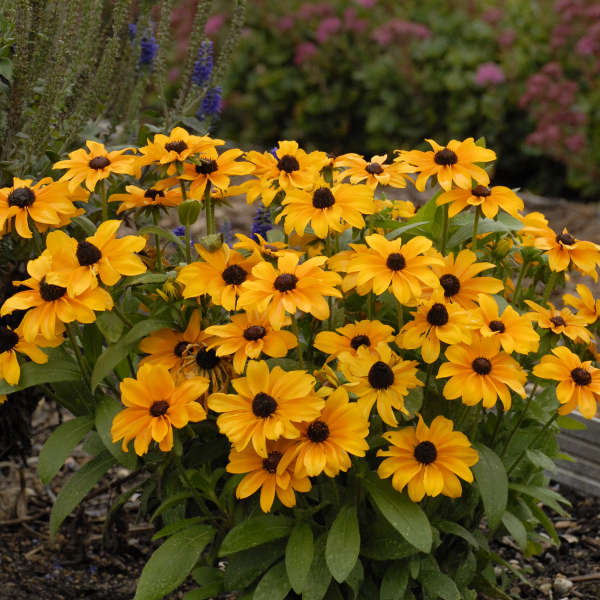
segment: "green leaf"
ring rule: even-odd
[[[315,546],[315,552],[307,580],[307,584],[302,594],[302,600],[321,600],[325,597],[331,581],[331,575],[326,563],[324,554],[325,546],[325,534],[319,538]]]
[[[524,551],[527,544],[527,532],[522,522],[512,513],[508,511],[505,511],[502,517],[502,523],[510,534]]]
[[[138,230],[138,235],[155,234],[169,241],[174,243],[183,251],[185,251],[185,247],[183,242],[175,235],[170,231],[168,231],[158,226],[148,225]]]
[[[478,486],[482,499],[485,513],[487,517],[490,529],[495,529],[500,523],[507,505],[508,497],[508,479],[504,465],[499,457],[490,449],[482,444],[473,444],[479,453],[479,461],[471,468]]]
[[[583,422],[582,422],[577,419],[563,415],[562,415],[557,418],[557,423],[562,429],[571,430],[587,430],[587,425]]]
[[[461,594],[453,580],[447,575],[438,569],[432,569],[429,562],[423,562],[419,579],[424,590],[434,598],[441,598],[444,600],[461,600]]]
[[[379,600],[403,600],[408,585],[409,577],[409,571],[407,563],[394,562],[386,569],[381,582]]]
[[[96,429],[104,445],[118,462],[130,470],[134,470],[137,463],[137,457],[135,453],[131,451],[127,453],[121,449],[121,443],[113,443],[110,431],[114,417],[124,408],[116,399],[105,395],[96,408],[96,412],[95,421]]]
[[[474,536],[465,528],[456,522],[443,520],[432,523],[441,531],[461,538],[475,548],[479,548],[479,544]]]
[[[171,495],[164,501],[158,507],[151,516],[150,521],[154,521],[154,519],[172,507],[182,503],[182,501],[186,500],[193,496],[193,492],[189,490],[185,490]]]
[[[199,567],[193,570],[191,574],[197,584],[202,587],[192,590],[184,596],[184,600],[208,600],[220,595],[223,590],[223,580],[224,574],[220,569],[211,567]]]
[[[289,538],[286,548],[285,563],[287,571],[287,575],[292,588],[299,595],[302,591],[313,559],[314,551],[314,542],[312,530],[309,524],[304,522],[300,522],[295,525]]]
[[[551,472],[555,474],[557,470],[557,466],[552,459],[548,456],[541,450],[533,450],[529,449],[525,451],[528,459],[533,465],[537,467]]]
[[[224,579],[225,589],[228,591],[240,590],[246,588],[258,577],[262,574],[279,558],[284,554],[286,544],[282,541],[275,541],[228,556]]]
[[[93,236],[96,232],[96,227],[91,220],[84,216],[79,216],[72,218],[71,223],[72,224],[80,227],[87,236]]]
[[[288,580],[286,570],[286,566],[284,561],[280,561],[271,568],[260,580],[254,592],[253,600],[284,600],[291,588],[290,582]]]
[[[111,454],[106,450],[85,464],[69,478],[60,491],[52,508],[49,525],[50,531],[50,538],[53,542],[56,533],[62,522],[83,499],[92,488],[102,477],[110,467],[115,463]]]
[[[394,229],[385,236],[388,240],[393,240],[399,237],[403,233],[410,231],[428,223],[424,220],[418,220],[416,221],[410,221]]]
[[[163,537],[171,535],[182,529],[189,527],[193,525],[199,524],[206,520],[206,517],[194,517],[192,518],[182,519],[169,524],[163,527],[152,536],[152,542]]]
[[[150,334],[157,329],[170,327],[172,323],[165,321],[150,319],[146,319],[137,323],[117,342],[109,346],[101,355],[96,362],[91,379],[91,386],[92,392],[96,388],[101,381],[135,348],[140,339]]]
[[[287,536],[290,532],[294,521],[286,516],[262,515],[244,521],[236,526],[228,532],[220,546],[219,553],[220,557],[258,546],[266,542],[278,539]]]
[[[405,493],[400,493],[393,488],[390,482],[379,479],[376,473],[370,472],[363,481],[365,487],[376,506],[390,523],[408,542],[423,552],[430,553],[432,544],[432,530],[427,517],[421,508],[410,500]]]
[[[49,483],[58,472],[73,449],[93,427],[94,422],[92,416],[86,415],[64,422],[56,428],[46,441],[40,452],[38,460],[38,474],[41,481],[45,484]]]
[[[542,508],[539,507],[535,501],[528,501],[527,505],[534,515],[538,520],[542,526],[550,536],[556,546],[560,546],[560,541],[552,520],[546,515]]]
[[[571,506],[570,502],[560,494],[547,488],[536,486],[528,486],[514,483],[510,484],[510,489],[521,493],[531,497],[548,506],[561,515],[567,514],[561,503]]]
[[[66,360],[53,360],[45,364],[39,364],[32,362],[27,362],[21,366],[21,372],[19,382],[15,387],[10,385],[4,381],[0,381],[0,394],[8,394],[34,386],[49,383],[68,381],[78,381],[82,379],[81,371],[76,363]]]
[[[360,536],[356,506],[354,505],[345,505],[341,509],[332,525],[327,538],[325,553],[325,557],[328,568],[336,581],[343,582],[352,570],[358,558],[360,547]]]
[[[98,313],[96,320],[97,327],[109,343],[113,343],[120,339],[124,326],[123,321],[113,312],[109,311]]]
[[[214,536],[214,529],[207,525],[198,525],[193,527],[180,531],[165,541],[152,555],[144,567],[138,583],[134,600],[160,600],[180,585],[186,578],[192,570],[204,549]]]
[[[353,569],[346,579],[345,582],[351,589],[354,595],[354,599],[358,597],[360,589],[364,580],[364,569],[360,560],[358,558]]]
[[[123,281],[127,287],[137,285],[149,284],[158,283],[162,283],[168,279],[171,279],[170,274],[176,275],[174,271],[167,273],[145,273],[135,276],[128,277]]]
[[[522,229],[523,225],[521,222],[505,213],[499,213],[497,220],[481,218],[478,225],[478,234],[499,232],[508,233]],[[452,224],[459,226],[458,230],[452,235],[448,241],[447,246],[451,248],[460,244],[472,237],[473,229],[473,215],[466,213],[463,215],[458,215],[452,219]]]

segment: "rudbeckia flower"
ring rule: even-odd
[[[261,456],[250,446],[240,451],[233,449],[230,453],[226,471],[230,473],[246,474],[236,488],[236,498],[245,499],[260,489],[260,505],[263,512],[269,512],[276,496],[285,507],[292,507],[296,505],[295,492],[309,492],[312,484],[306,474],[294,474],[294,464],[288,464],[285,470],[278,468],[283,454],[291,442],[284,439],[267,443],[266,457]]]
[[[581,341],[586,343],[591,340],[591,335],[586,327],[587,321],[583,318],[573,314],[569,308],[557,309],[552,303],[548,302],[549,310],[531,300],[525,300],[526,304],[534,311],[525,315],[536,322],[540,328],[549,329],[554,333],[559,335],[563,334],[574,341]]]
[[[237,250],[246,250],[262,258],[268,258],[279,257],[285,252],[295,252],[295,250],[289,248],[286,243],[277,241],[271,242],[267,241],[264,237],[259,234],[254,234],[255,240],[243,234],[237,233],[235,235],[239,241],[233,244],[233,248]]]
[[[378,321],[361,320],[336,329],[337,333],[330,331],[323,331],[317,334],[313,343],[314,347],[328,355],[327,362],[336,359],[343,351],[349,354],[354,357],[360,347],[366,347],[373,356],[379,357],[377,350],[380,343],[390,343],[394,340],[393,328]]]
[[[13,186],[0,189],[0,230],[4,229],[13,224],[18,235],[23,238],[32,238],[32,233],[29,226],[29,220],[39,232],[44,232],[50,227],[58,228],[68,224],[72,218],[84,212],[73,205],[74,200],[87,202],[89,194],[83,190],[70,192],[67,183],[54,182],[51,178],[47,177],[32,185],[32,180],[13,178]]]
[[[69,188],[72,192],[81,182],[85,181],[85,185],[88,190],[93,192],[98,182],[109,177],[112,173],[127,174],[134,174],[134,156],[123,154],[128,151],[135,151],[134,147],[108,152],[102,143],[87,140],[86,145],[89,152],[82,148],[69,153],[69,159],[59,161],[53,165],[53,169],[68,169],[66,173],[61,176],[60,181],[68,181]]]
[[[463,494],[459,477],[470,483],[474,480],[470,467],[477,463],[479,458],[478,452],[472,448],[468,439],[463,433],[453,430],[454,426],[453,422],[440,415],[436,417],[428,428],[420,415],[417,427],[406,427],[399,431],[387,432],[382,435],[391,445],[388,450],[378,450],[377,456],[387,457],[378,467],[378,476],[383,479],[392,476],[392,486],[401,493],[407,485],[409,498],[414,502],[420,502],[425,495],[434,496],[442,494],[451,498],[458,498]]]
[[[340,367],[349,383],[344,386],[358,397],[358,403],[362,410],[364,415],[368,416],[375,404],[379,415],[384,422],[392,427],[398,424],[393,408],[405,414],[409,414],[404,405],[404,398],[410,389],[424,385],[417,377],[417,362],[402,360],[393,352],[387,344],[380,344],[377,348],[379,356],[373,356],[365,346],[359,347],[354,357],[349,353],[342,353],[339,358]]]
[[[529,317],[518,313],[509,304],[500,315],[497,303],[491,296],[481,293],[478,297],[479,310],[475,315],[479,332],[483,337],[499,337],[503,350],[509,354],[516,352],[523,354],[537,351],[540,338],[533,328]]]
[[[482,401],[485,408],[492,408],[499,397],[506,412],[511,406],[510,388],[522,397],[526,395],[523,386],[526,380],[526,374],[517,361],[500,350],[500,340],[496,337],[481,337],[475,335],[471,343],[450,346],[445,353],[447,361],[440,366],[437,378],[450,377],[443,389],[443,396],[450,400],[461,397],[464,405],[472,406]]]
[[[504,186],[496,186],[489,188],[487,186],[479,184],[471,189],[464,189],[458,188],[452,189],[443,193],[437,198],[436,203],[438,206],[450,203],[448,215],[451,219],[468,206],[480,207],[483,213],[487,218],[492,219],[496,216],[500,208],[515,217],[518,212],[524,209],[523,201],[509,188]]]
[[[478,263],[476,254],[470,250],[464,248],[456,257],[451,253],[443,259],[442,264],[434,263],[432,269],[444,291],[444,301],[451,303],[455,302],[464,309],[475,309],[477,306],[476,302],[480,293],[495,294],[503,289],[503,284],[501,280],[492,277],[478,276],[480,272],[496,267],[493,263],[485,262]],[[441,255],[436,254],[439,258]]]
[[[46,275],[46,281],[51,284],[66,287],[69,295],[74,297],[97,285],[97,274],[106,286],[115,285],[122,276],[132,276],[144,273],[147,269],[140,257],[135,254],[146,246],[146,240],[141,236],[128,235],[117,239],[115,234],[123,221],[117,220],[109,220],[101,224],[94,235],[78,242],[62,231],[51,232],[47,237],[46,243],[47,247],[46,251],[52,258],[52,271]]]
[[[334,168],[345,167],[343,171],[338,175],[337,180],[342,181],[350,176],[350,183],[355,184],[364,183],[374,189],[377,185],[388,186],[396,188],[405,188],[409,179],[405,174],[414,172],[414,168],[405,163],[396,162],[391,164],[386,164],[387,154],[372,156],[369,162],[361,156],[355,153],[349,153],[335,157],[334,164]]]
[[[217,338],[210,346],[216,349],[217,357],[233,354],[233,365],[236,373],[242,373],[246,364],[247,359],[258,359],[262,353],[275,358],[285,357],[290,349],[295,348],[299,342],[292,332],[274,328],[270,323],[267,314],[251,311],[231,316],[231,323],[211,326],[206,329],[206,333]]]
[[[317,476],[323,472],[329,477],[334,477],[341,471],[347,471],[351,465],[350,454],[363,457],[369,448],[366,438],[369,432],[369,423],[358,404],[349,402],[347,391],[341,386],[330,394],[319,417],[310,423],[302,423],[300,429],[301,435],[285,452],[278,469],[282,470],[295,460],[295,474],[305,473],[309,476]]]
[[[259,262],[252,270],[253,281],[244,281],[238,303],[238,307],[268,312],[269,318],[274,327],[281,327],[285,320],[286,311],[293,315],[298,310],[311,314],[320,320],[328,319],[330,312],[326,296],[341,297],[341,293],[335,286],[339,284],[341,279],[337,273],[325,271],[319,267],[327,261],[327,257],[314,257],[300,264],[298,255],[286,253],[278,258],[277,269],[267,262]]]
[[[117,210],[117,214],[131,209],[150,208],[159,206],[164,207],[171,207],[178,206],[183,201],[181,188],[166,189],[172,185],[166,180],[154,184],[148,188],[143,188],[133,185],[128,185],[125,189],[127,193],[117,194],[112,194],[108,199],[109,202],[122,202]]]
[[[95,311],[111,310],[113,306],[113,300],[109,293],[100,287],[87,288],[83,293],[73,296],[68,296],[66,287],[51,284],[46,281],[46,276],[52,271],[52,258],[48,255],[44,255],[27,263],[27,271],[31,277],[20,284],[31,289],[16,293],[5,301],[0,312],[1,317],[16,310],[28,310],[24,316],[21,325],[25,340],[33,343],[40,334],[47,340],[53,340],[64,331],[64,324],[76,321],[83,323],[90,323],[96,321]]]
[[[401,239],[390,241],[380,234],[373,234],[364,237],[368,247],[352,244],[355,254],[350,260],[347,270],[350,273],[357,273],[356,283],[357,291],[364,290],[367,283],[369,288],[375,295],[379,295],[390,289],[400,304],[409,304],[421,296],[423,287],[433,287],[437,286],[437,280],[429,265],[442,264],[441,258],[422,255],[432,247],[432,241],[422,236],[418,236],[403,244]]]
[[[588,324],[594,323],[600,316],[600,299],[595,299],[588,287],[583,284],[579,284],[575,287],[580,298],[578,298],[571,294],[566,294],[562,297],[564,303],[573,307],[577,310],[577,316],[583,319]]]
[[[473,138],[468,138],[463,141],[451,140],[446,147],[441,146],[431,139],[425,139],[434,150],[425,152],[417,150],[401,151],[397,160],[407,163],[415,167],[419,174],[415,184],[417,190],[424,191],[427,181],[431,176],[435,175],[441,187],[447,191],[451,189],[453,181],[460,189],[472,189],[472,178],[479,184],[486,186],[489,184],[489,175],[475,163],[491,162],[497,158],[494,151],[476,145]]]
[[[441,298],[442,292],[437,292],[431,299],[420,304],[412,319],[404,325],[396,340],[400,348],[413,349],[420,348],[423,360],[429,364],[435,362],[440,354],[440,341],[448,344],[469,343],[471,339],[471,331],[475,326],[472,315],[455,304],[445,304]]]
[[[365,228],[364,214],[373,214],[374,210],[373,193],[372,189],[365,185],[338,184],[331,187],[322,180],[317,182],[311,191],[296,189],[289,189],[282,203],[283,209],[274,222],[278,223],[283,217],[285,233],[289,234],[295,229],[299,235],[303,235],[309,223],[316,236],[322,239],[327,237],[330,232],[343,232],[349,225],[356,228]]]
[[[261,457],[268,458],[267,440],[277,440],[282,437],[293,439],[300,436],[298,424],[304,421],[312,421],[318,417],[325,402],[314,393],[315,378],[305,371],[299,370],[287,372],[276,366],[270,372],[266,361],[252,361],[248,364],[246,377],[236,378],[231,381],[236,394],[213,393],[208,397],[208,407],[215,412],[221,413],[217,419],[219,430],[226,435],[238,451],[242,451],[251,442],[254,449]]]
[[[235,310],[239,295],[242,291],[242,284],[248,280],[253,280],[252,269],[261,259],[254,254],[247,258],[240,253],[230,249],[227,244],[223,244],[220,249],[210,253],[202,245],[198,244],[194,247],[204,262],[194,262],[182,268],[177,277],[177,281],[184,286],[183,297],[188,298],[198,297],[204,294],[209,294],[214,303],[230,311]]]
[[[590,419],[594,417],[597,411],[597,403],[600,399],[600,370],[592,366],[591,361],[583,361],[566,347],[560,346],[552,350],[552,354],[543,356],[540,363],[534,367],[533,374],[537,377],[559,381],[555,391],[561,406],[558,412],[562,415],[568,414],[577,408],[585,418]]]
[[[197,422],[206,419],[206,412],[197,400],[208,388],[208,379],[201,377],[190,378],[177,386],[166,366],[160,365],[144,365],[139,368],[136,379],[126,378],[120,383],[121,399],[126,408],[114,417],[111,430],[113,444],[122,438],[122,450],[128,452],[127,444],[135,438],[134,445],[135,453],[141,456],[146,453],[152,440],[158,442],[160,450],[167,452],[173,447],[173,428],[183,428],[190,422]]]

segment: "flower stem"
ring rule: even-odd
[[[114,304],[112,308],[112,310],[123,322],[123,323],[129,327],[133,327],[133,325],[132,321],[123,314],[116,304]]]
[[[501,459],[504,456],[513,438],[520,426],[523,421],[531,403],[536,392],[538,387],[536,382],[526,402],[526,404],[519,417],[517,422],[513,428],[500,454]]]
[[[444,254],[447,242],[448,232],[449,217],[448,216],[449,204],[444,204],[443,209],[443,218],[442,235],[440,245],[440,253]]]
[[[298,341],[297,349],[298,359],[299,364],[302,369],[304,368],[304,364],[303,355],[302,351],[298,325],[297,320],[295,315],[291,315],[291,320],[292,330]]]
[[[103,223],[108,220],[108,213],[107,190],[107,182],[104,178],[101,185],[101,198],[102,218]]]
[[[554,287],[558,276],[558,272],[553,271],[550,276],[550,278],[546,286],[544,294],[542,301],[542,304],[547,304],[550,297],[552,291]]]
[[[162,256],[161,252],[160,243],[160,238],[156,232],[154,235],[155,246],[156,252],[156,268],[158,272],[163,272]],[[158,214],[157,210],[152,210],[153,221],[154,225],[158,227]]]
[[[78,344],[76,338],[72,323],[66,323],[66,328],[69,338],[72,347],[78,363],[82,374],[88,386],[89,386],[90,382],[90,374],[88,366],[85,362],[82,354]]]
[[[206,220],[206,234],[209,235],[215,234],[216,230],[214,210],[214,205],[213,200],[211,196],[211,183],[208,181],[204,193],[204,200]]]
[[[472,251],[476,253],[477,247],[477,234],[479,221],[481,213],[480,207],[477,207],[474,219],[473,227],[472,246]]]
[[[189,265],[191,262],[191,254],[190,233],[190,229],[191,225],[186,223],[185,226],[185,234],[184,241],[185,245],[186,261]],[[182,194],[182,200],[185,202],[187,199],[187,195],[184,181],[180,179],[180,186]]]
[[[513,304],[517,306],[519,293],[521,288],[522,282],[526,274],[530,264],[529,261],[523,260],[523,263],[519,272],[518,278],[515,287],[513,295]]]

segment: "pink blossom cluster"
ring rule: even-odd
[[[600,3],[587,0],[557,0],[555,7],[555,12],[559,19],[558,24],[553,28],[550,45],[554,49],[569,47],[574,44],[576,52],[582,55],[592,55],[598,52],[600,45]]]
[[[482,87],[490,85],[498,85],[502,83],[506,80],[504,73],[499,65],[493,62],[487,62],[479,65],[474,77],[476,84]]]
[[[414,38],[423,40],[431,38],[431,31],[426,26],[421,24],[399,19],[393,19],[371,31],[371,38],[377,43],[382,46],[386,46],[394,42],[402,41],[407,38]]]

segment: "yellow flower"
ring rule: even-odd
[[[282,203],[284,208],[275,220],[276,224],[284,217],[284,229],[288,235],[295,229],[299,235],[303,235],[309,223],[316,236],[323,239],[331,232],[341,232],[349,225],[356,228],[365,228],[364,214],[373,214],[374,210],[373,195],[372,189],[365,185],[338,184],[331,187],[323,180],[316,182],[311,191],[296,189],[289,189]]]
[[[379,358],[377,348],[380,343],[391,343],[393,339],[393,328],[378,321],[361,320],[336,329],[337,333],[330,331],[324,331],[317,334],[313,343],[314,347],[328,355],[326,363],[338,357],[341,353],[346,352],[355,357],[359,347],[366,347],[371,354]]]
[[[594,323],[600,315],[600,299],[595,299],[588,287],[583,284],[579,284],[575,287],[580,297],[578,298],[570,294],[566,294],[562,297],[564,303],[573,307],[577,310],[577,316],[583,319],[588,324]]]
[[[112,202],[122,202],[117,210],[117,214],[135,208],[150,208],[158,206],[167,207],[171,207],[178,206],[183,201],[181,188],[167,189],[171,183],[164,179],[163,181],[155,183],[151,188],[143,188],[133,185],[128,185],[125,189],[127,193],[121,194],[112,194],[107,201]]]
[[[359,346],[355,357],[348,353],[342,353],[339,358],[341,369],[348,381],[346,388],[358,397],[358,402],[364,414],[368,417],[375,403],[379,415],[386,424],[393,426],[398,424],[393,409],[399,410],[405,414],[409,414],[404,405],[404,398],[410,389],[424,385],[417,377],[417,362],[402,360],[392,351],[387,344],[381,344],[376,348],[380,356],[373,356],[365,346]]]
[[[478,263],[476,254],[470,250],[464,249],[455,257],[452,253],[445,257],[441,266],[437,263],[433,264],[432,268],[444,291],[444,298],[446,302],[455,302],[464,309],[475,309],[479,293],[494,294],[503,289],[503,283],[498,278],[477,276],[480,272],[495,267],[494,263],[484,262]]]
[[[306,474],[295,475],[293,464],[288,464],[285,470],[278,468],[283,454],[289,445],[291,441],[282,439],[277,441],[267,443],[267,457],[260,456],[250,445],[240,452],[234,449],[229,454],[229,462],[225,469],[230,473],[246,474],[236,488],[236,498],[245,499],[260,489],[260,505],[263,512],[268,513],[271,508],[276,494],[283,505],[287,507],[292,507],[296,505],[295,492],[309,492],[312,484]]]
[[[235,310],[239,296],[242,291],[242,284],[253,279],[251,272],[253,267],[261,259],[255,255],[246,258],[241,253],[231,250],[227,244],[223,244],[220,249],[213,252],[209,252],[199,244],[194,246],[204,262],[194,262],[182,268],[177,277],[177,282],[184,285],[183,298],[190,298],[198,297],[204,294],[209,294],[213,302],[229,311]]]
[[[347,471],[351,465],[350,454],[363,457],[369,448],[366,438],[369,432],[369,423],[358,404],[349,402],[348,395],[344,387],[339,387],[330,394],[319,417],[311,423],[303,423],[300,428],[302,435],[285,451],[279,466],[280,471],[285,469],[292,461],[296,462],[295,471],[297,475],[304,472],[309,476],[317,476],[323,472],[330,477],[334,477],[341,471]]]
[[[89,191],[94,191],[98,181],[108,178],[112,173],[127,174],[134,174],[134,156],[123,154],[128,151],[135,151],[135,148],[126,148],[109,152],[105,149],[104,145],[87,139],[86,144],[89,152],[82,148],[69,153],[69,159],[59,161],[53,165],[53,169],[69,169],[59,180],[61,181],[69,181],[69,190],[73,191],[79,184],[85,180],[85,185]]]
[[[392,210],[391,215],[393,219],[408,218],[413,217],[416,213],[415,205],[411,201],[405,200],[397,200],[392,203]]]
[[[465,405],[472,406],[482,401],[485,408],[493,408],[499,396],[505,411],[511,408],[511,396],[509,388],[525,398],[524,384],[526,380],[526,373],[516,361],[500,349],[500,341],[498,337],[490,337],[474,336],[471,344],[461,344],[450,346],[445,353],[448,362],[442,364],[436,378],[450,377],[443,389],[444,397],[451,400],[461,397]]]
[[[83,213],[83,209],[79,209],[74,206],[73,201],[82,201],[87,202],[89,194],[82,190],[71,192],[66,183],[55,182],[50,178],[45,178],[32,185],[32,180],[28,179],[23,180],[15,177],[13,181],[13,186],[0,189],[0,231],[14,223],[14,228],[19,236],[28,239],[33,237],[29,225],[29,220],[39,232],[44,232],[50,227],[58,228],[67,225],[73,217]]]
[[[559,381],[555,391],[561,406],[558,414],[565,415],[577,408],[585,418],[590,419],[596,415],[597,409],[597,403],[600,399],[600,370],[592,366],[591,361],[581,361],[579,357],[562,345],[552,350],[552,354],[543,356],[540,363],[534,367],[533,374],[541,378]]]
[[[400,492],[407,486],[410,499],[414,502],[420,502],[425,495],[434,496],[441,494],[455,499],[462,495],[462,489],[459,477],[470,483],[474,480],[470,467],[477,463],[479,458],[478,452],[472,448],[468,439],[463,433],[453,430],[454,426],[453,422],[440,415],[436,417],[428,428],[420,415],[417,427],[406,427],[399,431],[387,432],[382,435],[391,445],[388,450],[378,450],[377,456],[388,457],[378,467],[378,476],[383,479],[392,476],[392,486]]]
[[[96,317],[94,311],[112,310],[113,300],[109,293],[100,287],[88,288],[82,293],[72,297],[68,295],[66,287],[46,283],[46,277],[52,268],[52,258],[48,255],[43,255],[37,259],[29,261],[27,265],[28,274],[32,277],[20,283],[30,290],[19,292],[6,300],[0,312],[1,317],[16,310],[24,310],[29,309],[25,315],[21,324],[24,337],[27,342],[34,342],[40,334],[47,340],[53,340],[64,331],[64,324],[76,321],[83,323],[90,323],[95,321]]]
[[[267,311],[273,327],[281,327],[284,323],[286,311],[293,315],[298,310],[311,314],[320,320],[328,319],[330,312],[325,296],[342,297],[340,292],[335,286],[341,282],[338,274],[318,268],[327,261],[327,257],[314,257],[300,264],[298,255],[286,253],[278,258],[277,269],[267,262],[259,262],[252,270],[253,280],[242,283],[242,292],[239,298],[238,307],[255,309],[262,312]]]
[[[497,215],[499,208],[514,216],[520,211],[524,209],[523,201],[509,188],[504,186],[496,186],[489,188],[484,185],[479,184],[471,189],[452,189],[443,193],[437,198],[436,203],[439,206],[444,204],[451,203],[449,208],[448,215],[451,218],[468,206],[480,207],[484,215],[488,218],[492,219]]]
[[[403,244],[401,239],[390,241],[380,234],[373,234],[365,237],[368,247],[352,244],[355,254],[351,259],[347,269],[349,273],[357,273],[356,283],[358,292],[365,291],[364,287],[366,283],[375,295],[379,295],[391,288],[392,293],[401,304],[408,304],[421,296],[423,286],[437,287],[437,278],[428,266],[443,263],[440,258],[422,255],[432,247],[432,241],[422,236],[418,236]]]
[[[586,320],[582,317],[575,315],[566,307],[560,310],[555,307],[552,303],[548,302],[549,310],[536,303],[529,300],[524,301],[534,311],[525,315],[530,318],[538,324],[538,326],[544,329],[549,329],[554,333],[559,335],[563,334],[574,341],[590,342],[591,334],[586,328]]]
[[[350,176],[350,183],[355,184],[363,182],[370,187],[375,188],[379,185],[397,188],[402,188],[406,187],[408,178],[405,173],[415,172],[413,168],[404,163],[397,162],[390,164],[385,164],[387,158],[387,154],[373,156],[368,162],[361,156],[354,153],[348,153],[335,158],[334,163],[334,168],[346,167],[339,175],[337,179],[341,181]]]
[[[509,354],[516,352],[523,354],[537,351],[540,338],[533,328],[529,317],[525,315],[521,316],[509,304],[500,316],[496,301],[492,297],[485,294],[479,294],[478,299],[480,311],[474,315],[478,322],[478,328],[481,335],[485,337],[495,336],[500,340],[503,350]]]
[[[52,271],[46,275],[46,281],[51,284],[66,287],[69,295],[74,297],[97,285],[97,274],[105,285],[111,286],[117,283],[122,275],[131,276],[146,272],[146,267],[137,253],[145,247],[147,241],[141,236],[128,235],[117,239],[116,232],[123,221],[117,220],[110,220],[101,224],[94,235],[78,242],[62,231],[55,231],[48,234],[46,241],[48,254],[52,257]]]
[[[247,359],[258,359],[262,353],[275,358],[286,357],[288,350],[297,346],[298,341],[295,335],[289,331],[273,328],[266,314],[253,311],[231,315],[231,323],[211,326],[206,329],[206,333],[217,338],[210,346],[216,348],[216,356],[224,356],[234,354],[233,361],[234,370],[238,373],[242,373],[246,364]]]
[[[457,304],[445,304],[441,298],[442,292],[438,291],[431,299],[420,304],[412,320],[406,323],[400,332],[396,340],[399,347],[409,349],[421,348],[421,355],[424,361],[429,364],[436,361],[440,353],[440,341],[448,344],[469,343],[471,339],[471,330],[476,326],[470,313],[461,309]]]
[[[417,190],[424,191],[427,180],[435,174],[440,185],[446,191],[451,189],[453,181],[460,189],[471,189],[473,178],[480,185],[489,185],[489,175],[475,163],[489,162],[497,159],[494,151],[476,145],[473,138],[468,138],[463,141],[451,140],[446,147],[441,146],[431,139],[426,139],[434,151],[421,152],[417,150],[401,151],[398,160],[409,164],[415,167],[419,174],[415,184]]]
[[[279,257],[285,252],[295,252],[295,250],[289,248],[286,243],[277,241],[271,242],[267,241],[259,234],[253,234],[254,239],[240,233],[236,233],[235,236],[239,241],[232,245],[235,250],[246,250],[262,258],[268,258]]]
[[[293,439],[299,437],[300,433],[298,426],[299,422],[315,420],[318,416],[325,402],[314,393],[315,378],[305,371],[299,370],[287,372],[276,366],[270,372],[266,361],[249,361],[246,377],[236,378],[231,381],[236,393],[232,394],[214,393],[208,397],[208,407],[216,412],[221,413],[217,419],[219,430],[226,435],[238,451],[242,451],[251,442],[254,449],[260,456],[267,458],[267,440],[277,440],[282,437]]]
[[[152,440],[158,442],[160,450],[167,452],[173,447],[173,428],[183,428],[190,422],[197,422],[206,419],[206,412],[197,400],[208,388],[208,379],[201,377],[190,378],[177,386],[166,367],[162,365],[144,365],[139,368],[136,379],[126,378],[120,383],[121,399],[126,408],[115,416],[111,428],[112,443],[122,439],[122,450],[128,452],[128,442],[135,438],[134,445],[135,453],[141,456],[146,453]]]

